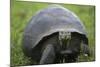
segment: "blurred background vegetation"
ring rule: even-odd
[[[21,44],[22,46],[22,37],[24,29],[29,22],[29,21],[36,12],[48,6],[49,5],[51,5],[51,3],[41,3],[37,2],[39,3],[35,2],[20,2],[22,1],[18,2],[20,1],[11,0],[11,16],[10,14],[11,22],[11,26],[10,24],[11,28],[11,66],[24,65],[31,65],[35,63],[29,58],[25,56],[24,55],[22,51]],[[72,11],[81,19],[85,26],[88,34],[89,42],[89,46],[91,49],[91,53],[92,53],[90,57],[86,59],[86,58],[83,57],[85,56],[81,55],[79,56],[79,60],[77,60],[81,62],[84,61],[94,61],[95,59],[95,6],[86,5],[82,5],[66,4],[59,4],[61,5],[68,9]]]

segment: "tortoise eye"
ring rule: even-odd
[[[66,36],[66,39],[71,39],[71,32],[65,32]]]

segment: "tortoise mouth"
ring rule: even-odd
[[[64,50],[59,53],[62,55],[68,55],[72,54],[72,51],[70,50]]]

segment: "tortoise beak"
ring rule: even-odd
[[[63,55],[64,54],[72,54],[72,51],[70,50],[63,50],[65,51],[62,51],[59,53]]]

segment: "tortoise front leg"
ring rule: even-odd
[[[82,45],[82,53],[86,56],[90,56],[90,50],[88,46],[89,45],[83,44]]]
[[[40,64],[50,64],[54,63],[55,57],[55,53],[54,48],[52,44],[48,44],[48,46],[47,44],[43,51],[42,56],[40,62]]]

